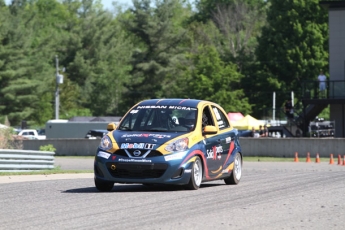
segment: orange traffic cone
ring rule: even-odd
[[[295,155],[294,162],[299,162],[298,156],[298,152],[295,152]]]
[[[315,163],[320,163],[319,152],[318,154],[317,152],[316,157]]]
[[[342,155],[338,154],[338,165],[341,165],[342,163],[341,156]]]
[[[311,162],[310,155],[310,153],[308,151],[306,161],[307,163]]]
[[[334,164],[333,154],[330,154],[330,160],[329,164]]]

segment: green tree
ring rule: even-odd
[[[256,61],[256,56],[255,52],[258,45],[258,38],[261,34],[261,28],[266,22],[266,12],[268,4],[265,0],[247,0],[243,1],[235,0],[219,0],[215,1],[201,0],[196,2],[199,10],[193,19],[202,21],[197,23],[195,21],[189,25],[192,43],[197,44],[211,44],[215,46],[222,60],[226,63],[236,63],[237,71],[243,75],[240,82],[237,87],[242,89],[252,105],[253,110],[256,111],[256,106],[257,86],[256,77],[261,68]],[[263,105],[258,105],[260,110]]]
[[[255,59],[255,50],[258,44],[257,39],[261,32],[261,27],[265,25],[266,5],[263,0],[251,1],[245,1],[233,0],[227,4],[221,5],[217,5],[215,10],[210,17],[223,36],[221,40],[221,47],[219,51],[221,53],[223,60],[231,61],[237,64],[240,71],[243,72],[244,66],[248,67],[247,62],[253,62]]]
[[[62,63],[67,69],[66,73],[71,81],[78,85],[78,96],[72,97],[77,103],[81,107],[90,109],[91,113],[96,116],[115,115],[120,115],[124,113],[124,109],[120,105],[122,98],[122,92],[125,91],[124,84],[128,78],[128,74],[131,69],[129,62],[132,50],[132,46],[120,24],[113,16],[110,12],[102,10],[100,6],[95,4],[91,1],[83,1],[81,7],[75,8],[71,8],[71,11],[76,13],[79,17],[78,23],[71,21],[68,30],[70,34],[64,38],[66,46],[63,48],[68,52],[62,55]]]
[[[2,73],[0,68],[0,73],[4,87],[2,87],[1,93],[5,94],[1,114],[8,114],[12,124],[17,125],[22,120],[27,120],[30,125],[42,125],[53,116],[55,85],[55,56],[57,49],[61,44],[62,39],[66,34],[63,29],[67,27],[67,22],[71,22],[70,15],[64,5],[55,0],[38,0],[36,1],[15,1],[8,7],[10,14],[5,16],[7,32],[2,40],[6,56],[3,60],[5,64]],[[5,105],[11,104],[10,107]]]
[[[132,105],[137,102],[144,99],[162,97],[168,95],[166,86],[170,85],[173,68],[180,58],[182,53],[180,45],[185,40],[185,31],[182,26],[182,22],[181,18],[184,14],[182,2],[177,0],[157,1],[155,7],[151,7],[151,1],[147,0],[134,0],[131,12],[131,17],[124,21],[124,27],[132,34],[133,42],[136,46],[132,56],[132,68],[130,82],[127,86],[128,90],[126,94],[127,99],[126,104]]]
[[[239,3],[242,3],[254,6],[258,4],[265,4],[266,1],[262,0],[244,0],[240,1],[236,0],[195,0],[195,4],[196,6],[197,12],[192,18],[192,20],[196,20],[202,22],[206,22],[211,19],[212,19],[214,14],[222,8],[226,10],[227,10],[228,7],[232,7]]]
[[[3,21],[1,42],[2,48],[0,52],[1,61],[0,68],[0,86],[1,84],[0,94],[2,99],[0,103],[0,113],[7,116],[13,125],[18,125],[21,120],[33,120],[34,123],[39,121],[34,119],[41,105],[42,98],[40,93],[42,88],[44,88],[44,80],[45,74],[50,70],[46,62],[42,62],[42,55],[45,51],[44,47],[35,47],[34,36],[35,32],[34,28],[35,20],[34,14],[27,9],[24,1],[21,5],[17,2],[9,7],[10,11],[6,11],[1,15],[5,17]]]
[[[251,112],[251,107],[248,102],[248,98],[244,95],[243,90],[239,88],[240,81],[243,76],[236,71],[237,67],[233,64],[226,64],[221,60],[217,51],[214,46],[200,46],[196,53],[191,53],[187,55],[188,64],[180,67],[184,73],[184,79],[180,78],[178,84],[176,85],[177,89],[176,93],[183,98],[192,98],[208,100],[218,103],[228,112],[238,111],[247,114]]]
[[[272,0],[267,17],[268,24],[262,29],[262,35],[259,40],[259,45],[257,49],[257,56],[260,63],[261,71],[256,76],[255,81],[259,83],[256,89],[260,92],[260,89],[283,92],[286,96],[291,91],[295,91],[295,94],[298,98],[301,91],[301,82],[304,80],[315,80],[320,69],[327,69],[328,63],[328,40],[327,11],[319,5],[319,0],[307,0],[285,1]],[[255,104],[268,104],[271,99],[267,94],[263,94],[262,97],[256,97]],[[287,96],[277,97],[277,105],[281,105]]]

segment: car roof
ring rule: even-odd
[[[142,101],[137,104],[137,106],[159,105],[174,106],[180,106],[193,107],[197,107],[199,103],[203,102],[207,102],[207,101],[195,99],[188,99],[172,98],[168,98],[166,99],[151,99]]]

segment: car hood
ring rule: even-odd
[[[157,132],[139,132],[132,131],[132,132],[116,130],[113,133],[114,138],[119,145],[123,144],[124,143],[152,143],[154,144],[161,145],[170,140],[178,136],[185,134],[186,133],[177,133]]]

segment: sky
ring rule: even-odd
[[[101,1],[103,5],[106,9],[111,9],[109,10],[113,9],[112,2],[117,2],[118,5],[123,5],[132,6],[132,0],[101,0]]]
[[[105,9],[112,10],[113,8],[112,2],[116,2],[118,6],[119,5],[124,6],[124,8],[128,8],[128,7],[132,6],[132,0],[101,0],[102,3]],[[5,3],[8,4],[13,0],[5,0]]]
[[[113,9],[112,2],[117,2],[118,5],[121,5],[132,6],[132,0],[101,0],[102,3],[105,8],[105,9],[109,9],[109,10]],[[8,4],[13,0],[5,0],[6,4]]]

